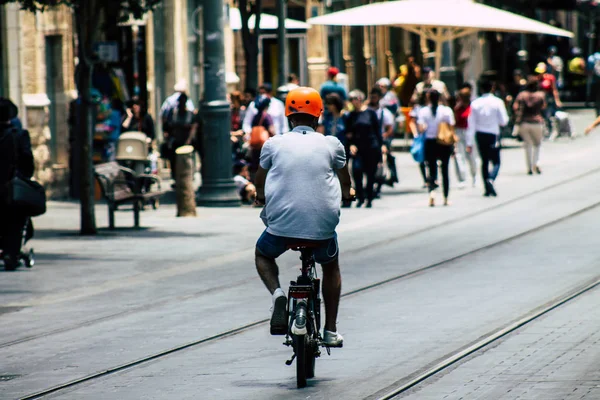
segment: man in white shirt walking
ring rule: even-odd
[[[484,196],[488,197],[497,195],[494,185],[495,179],[497,178],[500,167],[500,139],[501,127],[506,126],[509,120],[504,101],[492,94],[494,86],[492,82],[488,81],[483,81],[481,85],[482,96],[476,100],[471,105],[471,113],[468,120],[467,151],[471,152],[475,138],[477,143],[478,148],[482,162],[482,176],[484,183],[485,191]],[[489,165],[490,161],[493,167],[490,172]]]
[[[272,86],[268,82],[259,87],[259,95],[263,95],[269,97],[271,101],[267,110],[267,114],[272,118],[276,136],[277,135],[285,133],[289,131],[288,119],[285,116],[285,107],[282,101],[272,96]],[[243,122],[242,128],[245,133],[248,134],[252,131],[252,122],[254,118],[258,113],[255,102],[251,102],[247,109]]]

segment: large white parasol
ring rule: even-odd
[[[435,61],[436,71],[440,71],[442,54],[441,49],[444,42],[465,36],[480,31],[490,31],[543,34],[568,37],[574,37],[573,33],[512,13],[468,0],[399,0],[374,3],[324,15],[309,19],[307,22],[312,25],[361,26],[396,26],[420,35],[435,42],[436,46]]]

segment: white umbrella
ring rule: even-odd
[[[262,30],[273,30],[278,28],[278,17],[265,13],[261,13],[260,28]],[[230,8],[229,16],[230,20],[230,26],[233,31],[241,30],[241,16],[238,8]],[[291,19],[285,19],[285,25],[286,29],[309,29],[310,25],[302,21]],[[254,14],[249,17],[248,25],[250,30],[254,29],[255,25],[255,16]]]
[[[544,34],[568,37],[574,37],[573,33],[525,17],[492,7],[476,3],[471,0],[400,0],[374,3],[324,15],[309,19],[307,22],[312,25],[365,26],[398,26],[436,42],[435,65],[438,72],[441,66],[441,50],[443,42],[456,39],[480,31],[488,31]]]

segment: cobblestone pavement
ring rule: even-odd
[[[600,299],[600,289],[596,289],[530,325],[509,336],[506,340],[488,350],[480,352],[467,361],[441,377],[435,382],[414,390],[410,395],[401,397],[407,399],[524,399],[600,399],[600,372],[597,367],[600,360],[600,313],[598,306]]]
[[[596,276],[599,259],[596,239],[600,211],[596,206],[600,198],[599,135],[544,143],[542,176],[525,176],[524,155],[517,141],[506,140],[497,199],[483,198],[481,187],[451,190],[451,207],[429,208],[416,165],[405,152],[397,154],[401,182],[396,188],[387,188],[372,209],[344,209],[339,230],[344,293],[390,280],[371,290],[343,297],[338,324],[347,341],[344,348],[318,360],[316,377],[305,391],[295,389],[294,368],[282,364],[292,353],[262,325],[216,341],[210,337],[267,318],[270,300],[253,267],[253,246],[263,227],[255,208],[221,209],[198,208],[198,218],[177,219],[172,204],[142,213],[142,230],[129,229],[134,220],[130,211],[117,212],[117,231],[102,229],[97,237],[78,237],[78,204],[51,202],[48,214],[36,219],[37,237],[32,243],[39,257],[35,268],[0,275],[0,399],[20,397],[120,365],[190,342],[207,339],[207,343],[52,395],[57,398],[88,399],[214,399],[275,399],[284,398],[343,399],[368,398],[421,371],[465,346]],[[298,259],[296,254],[285,254],[279,261],[283,283],[297,276]],[[578,132],[593,119],[591,112],[572,113]],[[107,227],[106,205],[97,205],[98,226]],[[580,318],[575,311],[571,317],[589,331],[592,323],[584,311]],[[394,278],[428,266],[432,267],[402,279]]]

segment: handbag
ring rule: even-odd
[[[442,145],[447,146],[451,146],[458,142],[458,138],[455,133],[454,129],[449,123],[445,122],[440,122],[438,126],[437,138],[437,142]]]
[[[35,181],[22,179],[16,175],[8,184],[8,205],[20,211],[30,217],[40,216],[46,212],[46,196],[45,191],[42,185]]]
[[[424,133],[414,138],[410,151],[413,158],[415,162],[419,163],[423,163],[425,160],[425,135]]]
[[[37,182],[28,179],[24,179],[19,176],[17,169],[19,154],[16,138],[16,134],[13,132],[14,137],[13,144],[13,148],[15,156],[14,163],[12,170],[12,178],[4,185],[3,196],[6,205],[29,217],[39,216],[46,212],[46,196],[44,188]]]

